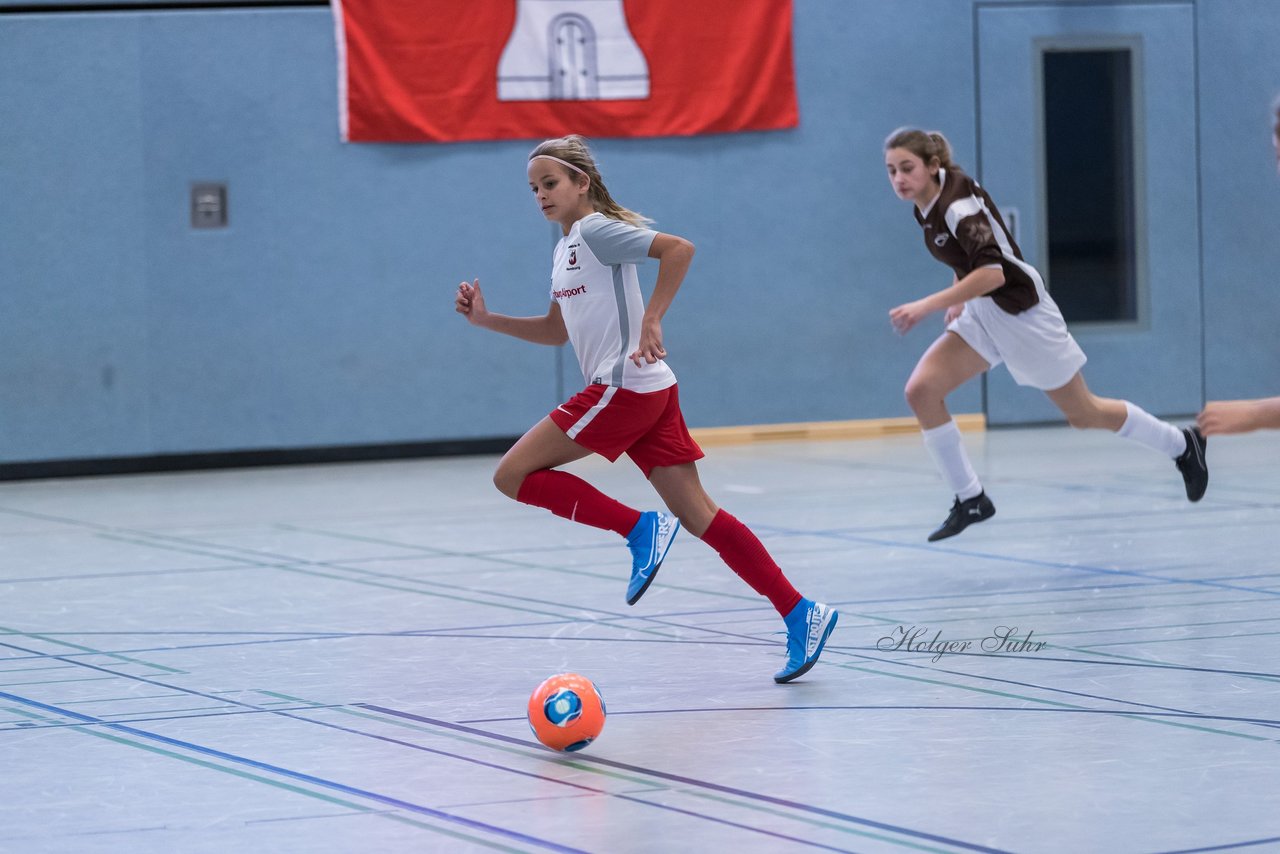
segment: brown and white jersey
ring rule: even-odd
[[[991,198],[971,177],[956,169],[939,171],[940,192],[926,210],[914,209],[917,221],[922,225],[926,247],[936,259],[950,267],[959,280],[979,268],[999,266],[1004,273],[1005,284],[987,295],[1005,312],[1018,314],[1036,305],[1045,289],[1038,271],[1025,261]]]

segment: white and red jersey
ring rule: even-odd
[[[574,223],[555,248],[551,284],[551,298],[559,305],[570,340],[579,361],[586,385],[601,384],[641,393],[657,391],[676,384],[676,377],[664,361],[637,366],[627,356],[638,348],[644,304],[639,285],[636,265],[645,261],[657,232],[593,213]]]

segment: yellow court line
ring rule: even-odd
[[[768,441],[797,440],[818,441],[825,440],[878,438],[919,432],[919,425],[913,417],[770,424],[704,428],[694,428],[689,431],[699,445],[726,445]],[[954,420],[962,432],[980,432],[986,429],[985,415],[979,413],[953,415]]]

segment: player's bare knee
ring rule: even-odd
[[[928,381],[918,379],[913,376],[907,383],[904,390],[904,396],[910,408],[915,412],[919,413],[922,408],[927,408],[940,402],[942,398]]]
[[[493,483],[500,492],[512,499],[516,499],[520,488],[526,475],[522,473],[500,463],[493,476]]]

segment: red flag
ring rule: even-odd
[[[455,141],[553,137],[569,133],[617,137],[683,135],[786,128],[798,125],[792,50],[792,0],[379,0],[333,0],[338,39],[341,122],[344,139],[361,142]]]

